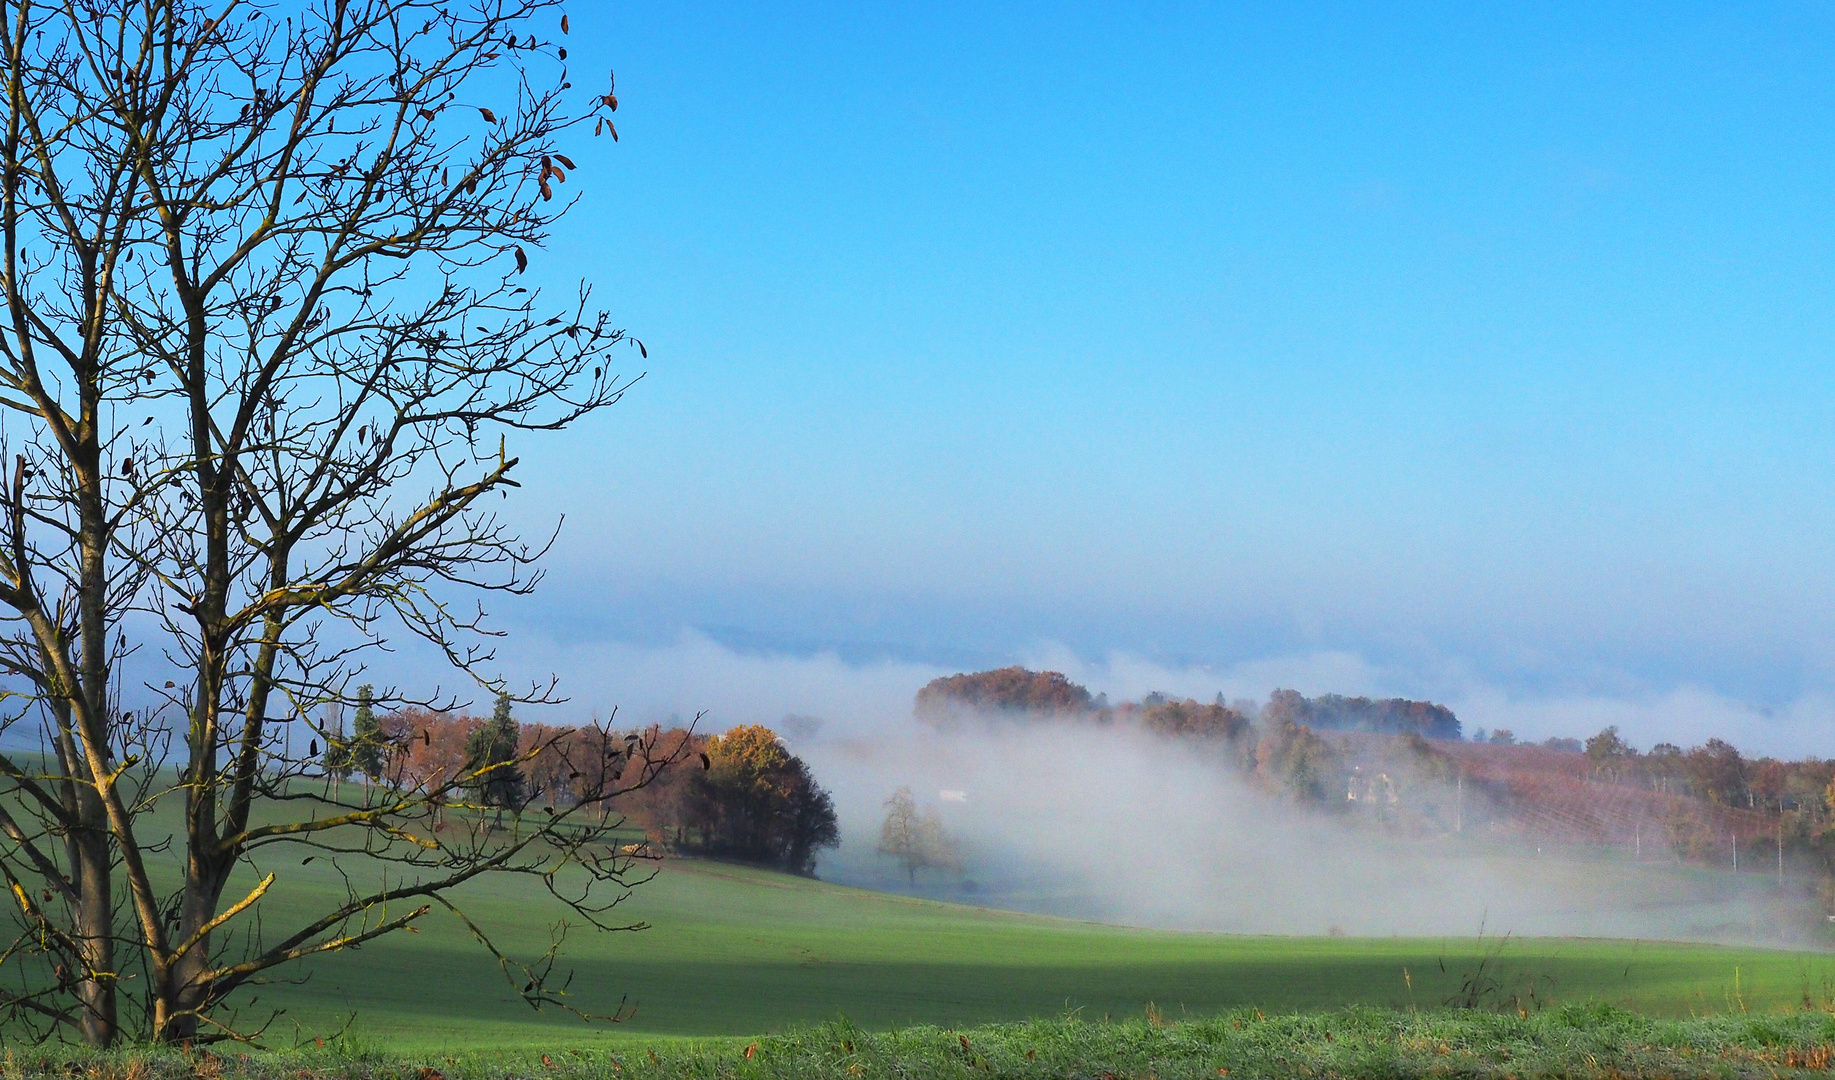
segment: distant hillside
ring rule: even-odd
[[[1718,738],[1687,750],[1664,742],[1640,753],[1609,728],[1585,740],[1567,737],[1524,746],[1503,728],[1464,742],[1461,723],[1450,708],[1433,702],[1274,691],[1265,704],[1202,702],[1153,692],[1138,702],[1108,703],[1060,673],[1007,668],[934,680],[916,695],[917,715],[943,727],[970,716],[1117,725],[1190,745],[1282,803],[1422,837],[1479,831],[1532,844],[1586,844],[1620,849],[1636,857],[1776,873],[1780,870],[1820,881],[1831,912],[1835,904],[1835,761],[1750,759]]]
[[[1396,734],[1412,733],[1435,740],[1459,740],[1462,726],[1451,709],[1431,702],[1402,699],[1375,699],[1327,694],[1310,700],[1294,690],[1275,690],[1262,711],[1262,718],[1271,723],[1288,722],[1307,726],[1316,730],[1336,730]]]
[[[919,719],[937,726],[951,726],[967,718],[1034,717],[1077,717],[1089,714],[1095,706],[1089,691],[1058,672],[1035,672],[1016,666],[987,671],[938,678],[921,688],[916,696],[914,710]]]

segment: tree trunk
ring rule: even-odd
[[[79,788],[78,801],[81,826],[76,830],[71,847],[75,854],[72,869],[79,905],[75,927],[86,969],[76,990],[82,1012],[81,1030],[84,1040],[93,1047],[106,1048],[112,1046],[119,1036],[116,993],[112,889],[109,838],[105,806],[92,788]],[[90,978],[89,973],[107,973]]]

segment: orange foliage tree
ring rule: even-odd
[[[799,874],[812,874],[819,851],[839,844],[838,825],[830,795],[817,784],[805,763],[787,750],[774,732],[760,725],[742,725],[706,741],[704,766],[690,794],[691,823],[699,846],[712,853],[785,868]]]

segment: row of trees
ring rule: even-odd
[[[1234,739],[1254,719],[1268,726],[1291,724],[1322,730],[1402,734],[1411,733],[1434,739],[1460,739],[1461,725],[1450,708],[1431,702],[1402,699],[1375,699],[1328,694],[1311,699],[1293,690],[1275,689],[1265,704],[1244,703],[1225,705],[1220,694],[1213,704],[1203,706],[1162,693],[1149,693],[1141,701],[1111,705],[1105,695],[1095,695],[1062,673],[1014,667],[936,678],[919,690],[913,706],[918,719],[946,728],[970,720],[1080,720],[1101,723],[1138,721],[1152,729],[1171,734],[1221,734]]]
[[[1310,699],[1294,690],[1276,689],[1261,710],[1262,718],[1270,724],[1293,723],[1314,729],[1391,734],[1415,734],[1429,739],[1454,740],[1461,738],[1461,725],[1451,709],[1435,703],[1397,698],[1375,699],[1328,694]]]
[[[1663,741],[1642,753],[1624,740],[1614,725],[1585,740],[1583,751],[1594,777],[1612,784],[1634,783],[1659,791],[1693,795],[1723,805],[1778,812],[1788,809],[1821,814],[1835,797],[1835,762],[1821,759],[1780,760],[1768,757],[1748,759],[1732,744],[1717,738],[1687,750]]]
[[[1538,743],[1521,743],[1511,729],[1501,727],[1488,730],[1480,728],[1473,731],[1472,740],[1477,743],[1502,746],[1535,745],[1545,749],[1570,753],[1583,753],[1583,743],[1579,739],[1562,736],[1551,736]]]
[[[325,751],[326,774],[336,776],[335,763],[362,759],[374,763],[374,772],[350,767],[375,782],[411,789],[456,771],[468,777],[466,788],[477,806],[522,812],[531,806],[572,807],[627,768],[650,772],[645,785],[620,797],[617,812],[659,845],[678,851],[700,853],[813,875],[818,855],[840,843],[832,796],[818,784],[806,762],[789,751],[772,730],[748,724],[714,736],[679,727],[623,732],[597,727],[558,728],[515,721],[510,700],[501,696],[490,719],[410,708],[360,721],[344,752],[335,743]],[[609,771],[591,768],[597,760],[610,760]]]

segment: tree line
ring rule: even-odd
[[[1802,862],[1824,861],[1835,879],[1835,760],[1748,758],[1727,741],[1713,737],[1689,749],[1663,741],[1640,753],[1611,726],[1589,738],[1555,737],[1528,746],[1506,728],[1474,730],[1470,742],[1461,741],[1461,725],[1451,709],[1433,702],[1324,695],[1312,698],[1279,688],[1263,703],[1196,700],[1152,692],[1137,702],[1112,703],[1060,674],[1010,667],[934,680],[917,694],[917,716],[931,724],[1076,722],[1131,725],[1144,732],[1178,740],[1233,767],[1271,795],[1333,813],[1365,811],[1392,821],[1412,817],[1426,827],[1458,828],[1462,823],[1462,793],[1446,793],[1466,780],[1468,748],[1498,762],[1503,776],[1548,770],[1685,800],[1653,811],[1653,842],[1669,845],[1683,858],[1713,861],[1737,844],[1688,811],[1686,800],[1776,817],[1774,841],[1786,853],[1794,841]],[[1469,785],[1470,796],[1501,802],[1529,797],[1489,774]]]
[[[812,877],[820,852],[839,845],[838,824],[831,795],[817,782],[805,760],[790,752],[771,728],[744,724],[721,734],[701,734],[686,728],[655,725],[629,732],[520,723],[513,717],[513,701],[500,695],[490,718],[409,708],[378,715],[369,703],[367,687],[361,688],[350,734],[343,736],[340,725],[327,725],[334,734],[321,754],[325,775],[337,781],[381,782],[411,788],[456,771],[473,778],[467,784],[480,805],[522,813],[534,807],[572,806],[586,793],[617,777],[596,776],[580,767],[606,758],[594,753],[601,744],[638,747],[630,763],[641,769],[654,760],[656,774],[641,788],[622,795],[616,812],[661,849],[737,860]]]

